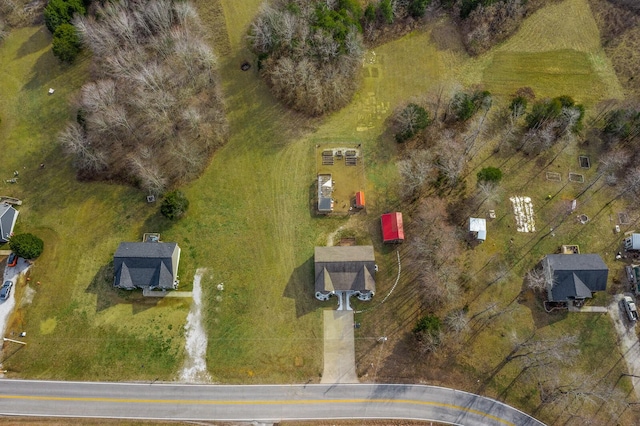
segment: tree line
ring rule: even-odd
[[[95,6],[95,13],[84,16],[76,14],[73,23],[85,45],[92,51],[92,73],[95,79],[83,86],[76,102],[77,121],[69,123],[59,138],[66,152],[73,155],[79,179],[115,180],[135,185],[155,194],[197,176],[204,169],[213,150],[226,140],[227,124],[216,70],[217,58],[204,40],[202,28],[195,9],[187,2],[167,0],[132,0]]]

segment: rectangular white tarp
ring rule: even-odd
[[[522,196],[515,196],[510,198],[512,205],[516,222],[517,230],[519,232],[535,232],[535,224],[533,204],[530,197]]]

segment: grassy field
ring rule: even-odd
[[[579,244],[583,252],[600,252],[609,263],[621,237],[612,231],[618,213],[628,208],[614,197],[600,182],[582,193],[594,176],[600,148],[571,142],[534,159],[506,152],[493,154],[490,144],[472,160],[470,176],[486,165],[499,166],[505,173],[501,199],[483,204],[477,214],[494,207],[498,217],[488,225],[488,242],[465,253],[462,261],[473,278],[461,306],[467,304],[473,314],[494,300],[510,309],[503,319],[484,329],[455,351],[426,359],[413,352],[410,331],[419,315],[416,284],[404,276],[384,305],[379,304],[397,279],[396,251],[379,243],[379,213],[402,206],[398,197],[397,146],[386,129],[387,116],[402,102],[443,89],[447,94],[465,85],[482,84],[493,93],[496,108],[518,87],[531,86],[540,97],[568,94],[592,107],[599,99],[621,97],[621,89],[601,48],[586,0],[565,0],[534,13],[511,39],[479,58],[468,58],[447,19],[368,52],[369,61],[360,89],[350,105],[321,119],[308,119],[282,108],[271,96],[254,69],[242,73],[239,65],[250,56],[243,37],[261,2],[224,0],[219,2],[196,1],[214,46],[221,52],[221,75],[231,129],[229,142],[216,153],[204,175],[183,189],[192,203],[186,218],[172,224],[163,219],[138,190],[102,183],[76,182],[71,163],[55,145],[55,135],[74,112],[67,102],[87,78],[87,57],[72,67],[61,67],[51,55],[49,34],[42,27],[16,29],[0,47],[0,137],[6,153],[3,171],[8,178],[19,169],[19,184],[4,188],[23,200],[17,231],[31,231],[43,237],[47,249],[31,270],[31,282],[22,284],[18,294],[36,291],[32,303],[19,309],[9,331],[27,331],[29,345],[23,348],[5,346],[3,367],[16,377],[121,380],[174,380],[183,362],[184,328],[189,302],[176,300],[148,301],[137,295],[111,289],[110,259],[120,241],[137,241],[145,231],[161,232],[163,241],[177,241],[183,249],[180,270],[181,285],[188,290],[196,268],[208,268],[203,280],[208,340],[207,365],[214,382],[236,383],[301,382],[318,379],[322,363],[322,309],[334,307],[313,299],[313,246],[326,244],[328,235],[343,227],[336,237],[350,236],[376,247],[378,295],[373,303],[358,303],[357,357],[358,371],[363,381],[414,381],[454,386],[499,397],[531,413],[538,404],[533,387],[516,380],[519,372],[512,364],[490,375],[509,348],[507,332],[534,330],[544,336],[580,332],[582,352],[579,368],[607,373],[604,380],[614,382],[623,369],[619,354],[610,356],[616,340],[610,321],[604,316],[545,314],[538,299],[522,296],[522,275],[546,253],[554,252],[560,244]],[[321,142],[347,140],[363,144],[368,214],[348,218],[315,216],[313,209],[315,194],[315,145]],[[509,196],[531,196],[537,213],[538,231],[532,234],[515,233]],[[568,202],[578,197],[578,212],[591,218],[585,226],[564,213]],[[594,169],[579,169],[577,155],[589,155]],[[568,172],[584,173],[585,184],[567,182]],[[561,173],[562,182],[546,181],[545,170]],[[491,278],[506,270],[506,276],[490,285]],[[640,218],[632,214],[633,222],[622,230],[632,229]],[[379,336],[389,336],[387,344],[376,343]],[[560,24],[562,37],[550,36]],[[57,89],[53,96],[46,95],[49,87]]]

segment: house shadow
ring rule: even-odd
[[[134,315],[156,306],[161,298],[147,297],[143,296],[142,290],[134,290],[130,291],[118,289],[113,286],[114,274],[113,260],[107,264],[102,266],[98,271],[84,292],[96,295],[96,312],[100,312],[119,304],[131,304]]]
[[[173,226],[175,222],[167,218],[160,213],[160,206],[162,202],[161,198],[156,196],[156,201],[148,204],[149,209],[153,209],[154,213],[150,214],[144,222],[141,228],[138,233],[141,237],[144,233],[151,232],[156,232],[161,234],[169,229]],[[187,210],[185,216],[189,214]]]
[[[296,308],[296,316],[299,318],[321,308],[326,305],[314,298],[314,289],[313,270],[314,262],[312,256],[293,271],[283,292],[283,296],[294,300]]]
[[[531,314],[536,330],[563,320],[567,318],[568,313],[568,309],[558,309],[547,312],[544,305],[545,295],[535,292],[527,287],[526,280],[523,280],[522,288],[517,300],[518,304],[528,308]]]

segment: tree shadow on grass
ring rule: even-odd
[[[43,49],[48,46],[51,42],[51,35],[45,27],[41,27],[41,28],[29,37],[29,39],[24,42],[16,52],[16,59],[35,53]]]
[[[149,209],[155,210],[155,212],[149,215],[143,224],[139,231],[140,239],[144,233],[156,232],[161,234],[164,232],[169,230],[179,219],[173,221],[163,216],[160,212],[160,208],[161,200],[156,198],[156,201],[152,203],[149,203]],[[162,234],[161,237],[162,240]]]
[[[314,266],[313,257],[312,256],[294,270],[283,292],[283,296],[294,300],[296,307],[296,315],[298,318],[308,314],[324,306],[314,296],[313,267]]]
[[[113,261],[110,261],[107,265],[103,265],[98,271],[85,291],[96,295],[96,312],[100,312],[119,304],[131,304],[134,315],[138,313],[154,307],[158,304],[160,298],[148,297],[143,296],[142,290],[134,290],[130,291],[118,289],[113,286],[114,278],[114,272]]]
[[[41,54],[35,62],[31,71],[31,76],[29,80],[25,85],[24,88],[28,90],[35,90],[44,88],[52,81],[56,78],[59,77],[68,66],[60,63],[58,60],[53,54],[51,50],[47,50]]]

